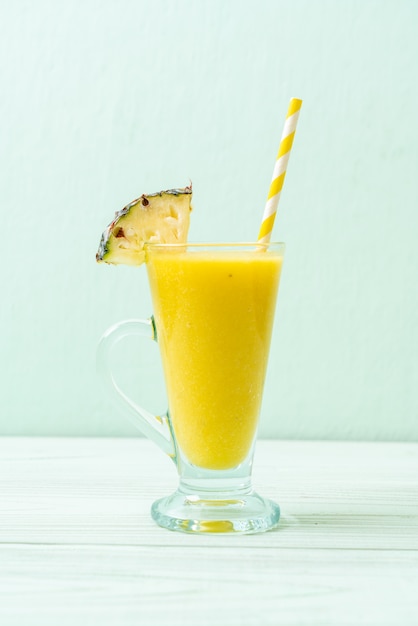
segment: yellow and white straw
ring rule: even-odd
[[[259,243],[266,243],[270,241],[272,231],[282,188],[284,183],[287,167],[294,138],[300,109],[302,105],[302,100],[296,98],[292,98],[289,104],[280,144],[273,173],[272,181],[270,187],[265,207],[261,226],[258,239]]]

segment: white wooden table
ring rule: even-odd
[[[150,502],[176,488],[175,467],[150,442],[140,439],[88,439],[0,438],[0,626],[91,626],[125,626],[170,625],[189,626],[383,625],[416,626],[418,622],[418,444],[289,442],[259,442],[255,458],[254,485],[262,493],[280,502],[283,517],[277,530],[259,535],[235,536],[192,536],[159,529],[149,517]]]

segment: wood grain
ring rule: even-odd
[[[260,492],[279,501],[283,512],[278,530],[254,536],[190,536],[159,529],[148,516],[152,500],[173,490],[177,484],[174,466],[150,442],[140,439],[87,439],[5,438],[0,441],[0,625],[124,625],[275,625],[414,625],[418,624],[418,444],[315,442],[259,442],[255,460],[254,483]]]

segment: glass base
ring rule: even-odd
[[[209,534],[250,534],[264,532],[273,528],[278,524],[280,516],[280,507],[271,500],[263,498],[253,491],[245,494],[231,492],[227,494],[206,493],[204,498],[199,495],[185,493],[178,489],[173,495],[155,501],[151,508],[151,515],[158,525],[170,530],[188,533]]]

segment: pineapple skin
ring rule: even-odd
[[[96,254],[96,260],[98,263],[119,264],[138,266],[142,264],[145,260],[145,254],[143,247],[146,241],[138,242],[138,245],[132,245],[122,250],[116,246],[116,240],[125,236],[119,233],[124,233],[124,227],[128,223],[133,210],[142,211],[146,212],[153,198],[159,198],[164,199],[164,196],[170,196],[177,197],[190,195],[189,206],[189,213],[191,209],[192,184],[184,188],[171,189],[149,194],[143,194],[138,198],[132,201],[119,211],[115,213],[115,218],[109,225],[102,234],[98,250]],[[188,223],[187,223],[185,236],[187,237]]]

